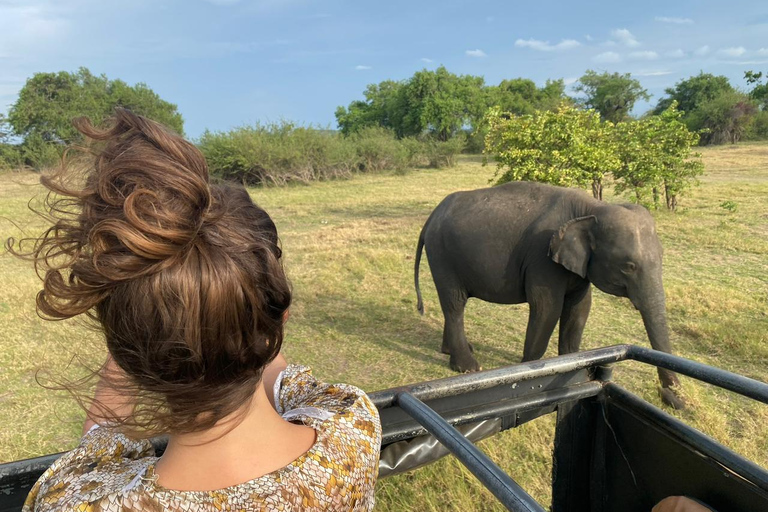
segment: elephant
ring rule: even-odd
[[[464,308],[470,297],[501,304],[528,303],[530,308],[522,361],[541,359],[556,325],[560,321],[558,347],[559,355],[578,351],[591,305],[591,284],[611,295],[628,298],[640,313],[653,349],[671,353],[662,280],[662,249],[653,218],[644,207],[632,204],[609,204],[592,198],[580,190],[529,182],[513,182],[493,187],[450,194],[431,213],[420,234],[415,258],[414,275],[418,311],[423,315],[424,309],[419,283],[419,270],[422,251],[425,247],[444,318],[442,352],[450,355],[450,368],[462,372],[480,370],[464,331]],[[675,391],[679,383],[676,373],[660,368],[661,396],[665,403],[679,409],[686,405]]]

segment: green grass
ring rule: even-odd
[[[493,170],[468,157],[453,169],[356,176],[351,180],[252,190],[252,197],[272,214],[280,231],[295,298],[284,349],[289,359],[312,365],[322,379],[351,382],[369,391],[452,375],[440,347],[442,317],[427,265],[421,265],[426,315],[416,313],[412,271],[417,236],[430,211],[449,192],[486,186]],[[768,382],[768,173],[768,146],[752,144],[703,150],[707,170],[701,186],[682,198],[679,213],[655,212],[665,252],[665,280],[672,340],[678,354]],[[76,322],[47,323],[37,318],[33,308],[38,282],[29,264],[3,254],[0,265],[0,462],[68,449],[76,442],[83,416],[71,400],[41,388],[35,381],[36,370],[43,368],[53,375],[78,376],[78,364],[69,364],[75,354],[94,365],[105,355],[97,334]],[[378,483],[378,511],[503,510],[466,470],[449,457],[434,465]],[[690,409],[673,414],[768,468],[768,408],[687,379],[681,381]],[[540,501],[548,503],[554,418],[544,417],[481,443],[481,447]],[[470,301],[466,316],[467,334],[484,369],[519,362],[527,317],[527,305],[506,306]],[[628,301],[596,292],[583,343],[585,349],[620,343],[648,344],[640,317]],[[37,233],[44,225],[25,207],[30,198],[41,193],[33,173],[0,174],[0,238]],[[658,406],[656,373],[647,366],[628,362],[616,368],[614,380]],[[736,203],[735,212],[719,206],[728,199]],[[557,355],[554,342],[546,357]]]

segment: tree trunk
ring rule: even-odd
[[[657,185],[656,187],[655,185],[652,189],[654,205],[654,206],[657,210],[658,208],[660,197]]]
[[[602,201],[603,197],[603,186],[601,178],[594,178],[592,184],[592,190],[594,198]]]

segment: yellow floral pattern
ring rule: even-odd
[[[215,491],[176,491],[163,488],[155,483],[154,466],[157,460],[150,442],[133,440],[109,428],[101,427],[86,434],[77,448],[62,456],[42,475],[28,496],[22,512],[69,511],[93,512],[155,511],[213,512],[218,511],[371,511],[374,504],[374,487],[378,470],[381,430],[377,409],[363,391],[349,385],[321,383],[313,377],[308,367],[289,364],[277,386],[277,409],[284,417],[299,420],[317,430],[317,441],[310,450],[280,470],[238,485]]]

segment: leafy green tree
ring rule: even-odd
[[[616,123],[627,119],[635,103],[640,99],[649,100],[650,96],[637,80],[632,78],[629,73],[623,74],[606,72],[599,74],[592,70],[587,70],[585,74],[578,80],[574,89],[579,92],[583,93],[586,97],[581,101],[586,107],[597,111],[604,120]]]
[[[744,93],[735,90],[723,93],[711,100],[702,103],[699,108],[685,117],[688,126],[695,130],[701,130],[701,141],[705,144],[716,144],[735,143],[740,141],[750,127],[758,110],[755,102]]]
[[[513,116],[504,113],[497,107],[490,108],[485,118],[488,128],[485,147],[487,155],[491,155],[497,163],[497,170],[494,176],[496,184],[519,180],[543,182],[561,186],[592,187],[594,197],[602,199],[603,177],[619,165],[612,136],[613,122],[601,122],[599,114],[593,110],[583,110],[564,104],[555,111],[539,111],[529,115]]]
[[[669,108],[673,102],[677,102],[677,109],[684,112],[686,117],[698,109],[705,103],[711,101],[724,93],[733,92],[734,90],[727,77],[721,75],[717,76],[709,73],[700,72],[699,74],[677,82],[674,87],[665,89],[666,96],[659,101],[653,113],[657,116]]]
[[[393,129],[400,137],[404,136],[402,120],[405,109],[404,103],[404,83],[388,80],[377,84],[369,84],[364,93],[365,101],[354,101],[347,107],[339,106],[336,111],[336,117],[339,128],[346,136],[368,127],[376,126]]]
[[[179,133],[183,133],[183,120],[175,105],[163,100],[145,84],[141,83],[131,86],[120,80],[109,80],[105,75],[95,76],[87,68],[81,68],[76,72],[38,73],[28,79],[14,105],[10,108],[8,119],[14,134],[23,138],[30,164],[37,166],[44,162],[35,162],[34,154],[42,151],[50,156],[50,149],[43,150],[46,144],[67,144],[78,141],[80,136],[71,123],[73,118],[85,115],[97,124],[110,116],[115,107],[121,106],[165,124]]]
[[[424,70],[417,72],[410,78],[402,82],[388,81],[370,85],[366,88],[364,101],[354,101],[347,107],[337,107],[336,118],[340,130],[347,135],[369,126],[378,126],[393,129],[400,138],[430,134],[441,141],[445,141],[462,132],[464,128],[475,125],[481,120],[487,106],[484,93],[484,81],[482,77],[467,75],[455,75],[442,66],[434,70]]]
[[[762,84],[763,73],[759,72],[745,71],[745,79],[752,88],[749,92],[749,96],[756,101],[761,111],[768,110],[768,76],[766,76],[766,82]]]
[[[486,93],[488,106],[498,106],[502,111],[518,115],[524,115],[531,114],[538,110],[556,110],[566,98],[565,93],[565,85],[563,80],[548,80],[544,86],[539,88],[531,79],[517,78],[509,80],[504,80],[497,86],[487,86]]]
[[[650,116],[637,121],[615,125],[615,147],[620,164],[614,172],[616,183],[616,191],[620,193],[629,191],[634,195],[633,200],[638,203],[658,207],[661,199],[661,191],[664,191],[666,205],[669,210],[676,210],[679,196],[688,188],[697,183],[697,177],[703,173],[703,165],[700,160],[700,154],[692,152],[692,147],[699,143],[699,134],[689,130],[683,120],[683,112],[678,110],[674,101],[667,110],[656,116]]]

